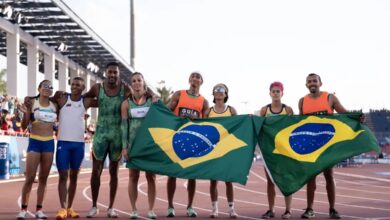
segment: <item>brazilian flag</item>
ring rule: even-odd
[[[246,115],[227,117],[190,120],[185,118],[180,118],[176,116],[166,107],[160,101],[152,106],[138,131],[130,152],[130,159],[128,163],[131,167],[150,172],[169,176],[190,179],[209,179],[246,184],[249,171],[253,160],[254,151],[263,118]]]
[[[299,190],[309,180],[323,171],[346,159],[359,154],[370,151],[380,151],[377,141],[371,131],[364,125],[360,123],[359,119],[361,114],[341,114],[343,115],[323,116],[281,116],[267,117],[264,121],[260,136],[260,146],[267,170],[274,182],[285,196],[287,196]]]

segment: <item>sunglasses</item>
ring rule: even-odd
[[[43,90],[44,89],[47,89],[52,90],[53,88],[53,86],[49,85],[44,85],[46,84],[42,85]]]
[[[213,92],[216,93],[225,93],[226,91],[227,90],[223,87],[218,87],[214,88]]]

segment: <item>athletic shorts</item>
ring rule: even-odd
[[[95,135],[93,138],[93,145],[92,149],[94,156],[96,160],[104,161],[108,153],[110,161],[118,161],[121,157],[122,145],[121,136],[121,132],[120,128],[116,129],[115,128],[105,129],[99,129],[99,125],[96,130]]]
[[[40,140],[34,139],[30,137],[29,140],[28,149],[27,147],[27,152],[34,152],[41,153],[45,152],[54,153],[54,139],[48,140]]]
[[[58,141],[57,144],[56,159],[56,163],[58,171],[69,170],[69,169],[74,170],[79,170],[84,157],[85,142],[81,142],[63,141]]]

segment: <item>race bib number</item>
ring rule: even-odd
[[[179,110],[179,115],[180,117],[193,118],[198,118],[200,117],[200,113],[199,112],[195,110],[182,107],[180,107]]]

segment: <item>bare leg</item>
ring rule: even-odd
[[[315,193],[316,187],[316,177],[313,177],[307,184],[307,208],[311,208],[312,210],[313,206]]]
[[[61,208],[65,208],[66,204],[67,193],[68,193],[67,187],[68,173],[70,171],[66,170],[61,170],[63,171],[59,171],[59,176],[58,189],[60,204]]]
[[[211,180],[210,183],[210,192],[211,202],[216,202],[218,199],[218,191],[217,187],[218,181],[214,180]]]
[[[110,198],[109,207],[107,208],[111,209],[113,206],[115,200],[118,184],[118,174],[119,162],[117,161],[110,161],[109,167],[110,177]]]
[[[330,209],[334,209],[335,203],[336,192],[334,179],[333,176],[333,170],[332,168],[328,168],[330,169],[326,169],[324,172],[323,171],[326,182],[326,187],[328,198]]]
[[[187,189],[188,193],[188,203],[187,208],[192,207],[192,205],[194,198],[196,187],[196,180],[194,179],[189,179],[188,181],[188,185]]]
[[[149,210],[153,210],[154,209],[154,205],[156,197],[156,187],[155,178],[155,174],[150,173],[146,172],[146,177],[148,184],[148,196]]]
[[[72,206],[76,191],[77,186],[77,182],[79,171],[80,170],[70,170],[70,176],[69,174],[70,179],[68,191],[68,201],[67,208],[71,208]]]
[[[286,211],[292,212],[291,211],[291,205],[292,199],[292,195],[285,197],[285,201]]]
[[[275,187],[274,183],[273,183],[268,174],[268,172],[264,172],[266,173],[267,181],[267,199],[268,197],[269,211],[270,209],[273,213],[274,212],[275,196],[276,196]]]
[[[33,184],[35,179],[37,169],[40,162],[41,153],[31,152],[27,152],[26,164],[25,181],[22,190],[22,202],[21,200],[22,205],[27,205],[28,203],[31,190]]]
[[[138,196],[137,183],[138,185],[139,175],[140,171],[135,169],[129,169],[129,177],[128,192],[132,209],[132,211],[137,211],[136,202]]]
[[[225,182],[226,188],[226,194],[228,203],[230,203],[234,202],[234,193],[233,184],[230,182]]]
[[[49,175],[53,160],[53,153],[47,152],[43,153],[41,153],[40,172],[39,173],[39,183],[37,193],[37,205],[42,205],[45,194],[47,182],[48,175]]]
[[[174,208],[173,202],[173,198],[175,193],[176,187],[176,178],[174,177],[168,177],[167,186],[167,190],[168,204],[168,208]]]
[[[99,195],[100,183],[100,177],[103,169],[103,165],[104,161],[96,160],[95,156],[92,153],[93,162],[93,166],[90,183],[91,187],[92,200],[93,204],[92,205],[93,207],[97,207],[97,200]]]

